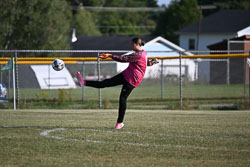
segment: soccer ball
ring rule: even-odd
[[[59,71],[63,69],[65,65],[63,60],[59,59],[55,59],[52,64],[53,69],[57,71]]]

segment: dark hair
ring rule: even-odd
[[[141,41],[143,40],[139,38],[137,36],[135,39],[134,37],[131,41],[136,44],[140,44],[138,45],[143,46],[145,45],[145,41]]]

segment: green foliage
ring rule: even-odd
[[[38,101],[39,99],[40,101],[40,95],[41,94],[37,93],[35,95]]]
[[[73,89],[68,89],[68,92],[67,89],[58,89],[58,101],[57,99],[58,104],[62,105],[66,104],[66,101],[70,102],[67,104],[71,104],[73,101],[73,95],[72,93]]]
[[[215,5],[216,7],[216,9],[203,10],[202,13],[204,17],[208,16],[222,9],[250,9],[250,1],[248,0],[198,0],[198,4],[201,5]]]
[[[46,101],[48,97],[48,93],[46,92],[40,92],[42,93],[37,92],[35,95],[38,101],[39,100]]]
[[[70,33],[72,28],[76,28],[77,35],[96,36],[103,34],[108,35],[138,35],[151,33],[152,29],[155,25],[155,13],[129,12],[90,12],[83,9],[84,6],[125,7],[157,7],[157,0],[149,0],[145,1],[141,0],[131,0],[127,1],[121,0],[77,0],[79,1],[71,0],[32,0],[28,1],[6,0],[0,0],[0,18],[1,22],[0,27],[0,49],[70,49]]]
[[[129,13],[123,12],[116,12],[116,15],[112,12],[99,12],[103,14],[98,15],[98,18],[100,26],[100,30],[103,34],[114,35],[141,35],[150,34],[152,30],[152,27],[155,27],[156,23],[151,19],[149,18],[149,14],[140,12],[139,14],[135,14],[134,12],[127,12]]]
[[[73,88],[69,89],[67,94],[68,98],[68,99],[71,103],[73,100],[73,89],[71,89]]]
[[[160,16],[157,22],[157,26],[155,32],[156,35],[161,35],[173,42],[178,44],[178,36],[175,32],[194,22],[198,20],[199,18],[200,10],[199,12],[198,7],[197,0],[181,0],[179,1],[175,0],[171,2],[171,3],[165,11]]]
[[[236,102],[235,106],[237,109],[244,110],[249,110],[250,108],[250,100],[248,99],[244,99],[242,100],[241,100],[237,102]]]
[[[250,9],[250,2],[245,0],[246,1],[236,1],[232,0],[230,1],[225,2],[227,3],[223,2],[215,2],[215,4],[218,8],[219,9]]]
[[[72,28],[76,28],[77,36],[83,35],[87,36],[110,35],[136,35],[138,36],[151,34],[164,36],[169,40],[178,44],[178,36],[175,32],[192,23],[199,19],[199,14],[198,5],[214,5],[218,8],[215,10],[203,10],[202,14],[206,16],[221,9],[250,9],[250,0],[173,0],[163,13],[115,11],[110,12],[104,11],[90,11],[84,10],[84,6],[109,7],[157,7],[157,0],[71,0],[31,0],[27,1],[15,0],[0,0],[0,49],[70,49],[70,35]]]
[[[76,13],[73,18],[73,21],[72,26],[77,29],[77,34],[87,36],[97,36],[101,35],[100,31],[99,30],[96,26],[93,18],[90,12],[86,11],[83,7],[79,7]]]
[[[66,91],[63,89],[58,89],[58,104],[62,105],[63,104],[65,103],[66,99]]]
[[[122,11],[111,11],[113,12],[101,11],[98,12],[94,11],[96,12],[91,12],[93,16],[94,16],[96,20],[96,24],[97,24],[100,30],[103,35],[143,35],[147,34],[147,35],[151,33],[156,24],[155,21],[155,13],[132,12]],[[101,1],[95,1],[91,3],[87,0],[81,0],[82,4],[88,6],[93,6],[116,7],[156,7],[157,5],[157,1],[155,0],[149,0],[145,1],[141,0],[131,0],[127,1],[121,0],[110,0],[102,1],[102,3],[99,2]]]
[[[74,0],[67,0],[73,5],[80,5],[80,4],[84,6],[101,6],[103,4],[103,0],[76,0],[78,1]]]
[[[106,98],[103,100],[103,109],[109,109],[113,108],[113,106],[110,100]]]
[[[0,103],[0,109],[9,109],[11,107],[7,104],[9,103]]]
[[[209,5],[213,4],[214,5],[219,9],[250,9],[250,1],[248,0],[198,0],[198,3],[201,5]]]
[[[1,22],[0,31],[0,48],[3,49],[56,49],[69,48],[69,41],[68,43],[70,28],[71,11],[68,4],[65,0],[52,0],[54,1],[46,0],[33,0],[27,1],[5,0],[1,1],[0,9],[1,13],[0,18]]]

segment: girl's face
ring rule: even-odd
[[[135,51],[141,50],[141,49],[140,45],[135,43],[131,42],[131,49]]]

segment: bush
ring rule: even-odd
[[[62,105],[63,104],[65,103],[66,99],[66,93],[64,89],[58,89],[58,104]]]

